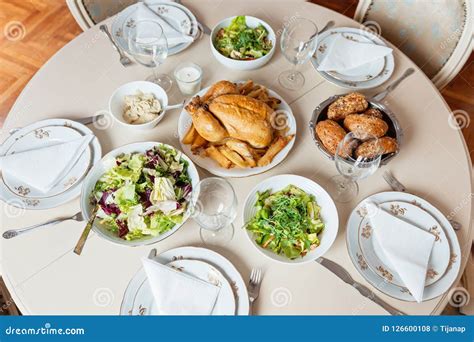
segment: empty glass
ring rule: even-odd
[[[149,20],[137,21],[135,26],[130,29],[128,38],[129,50],[137,62],[153,70],[153,75],[149,76],[146,80],[157,84],[162,87],[165,91],[170,91],[172,84],[172,80],[167,74],[157,74],[157,67],[164,63],[168,55],[168,46],[166,37],[160,24],[154,21]]]
[[[201,238],[204,243],[214,245],[224,245],[233,239],[234,229],[232,224],[237,214],[237,199],[232,185],[226,179],[215,177],[211,177],[201,180],[193,191],[191,202],[193,218],[198,223],[201,228],[200,233]]]
[[[334,159],[339,175],[332,177],[332,187],[331,192],[335,201],[342,203],[349,202],[357,196],[359,189],[357,181],[366,178],[374,173],[378,168],[380,164],[382,155],[382,150],[379,145],[379,141],[376,137],[368,135],[358,136],[352,132],[347,134],[337,147]],[[370,142],[370,153],[365,156],[354,157],[355,151],[363,142]]]
[[[292,90],[297,90],[303,87],[305,79],[302,73],[297,71],[296,67],[308,61],[315,52],[317,45],[317,38],[318,30],[316,24],[308,19],[299,17],[291,19],[284,29],[281,38],[281,50],[288,61],[294,65],[292,70],[285,71],[280,74],[279,79],[280,84],[285,88]]]

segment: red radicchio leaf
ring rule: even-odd
[[[121,220],[116,220],[116,223],[119,227],[118,236],[121,238],[128,234],[129,230],[126,222]]]

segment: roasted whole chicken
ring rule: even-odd
[[[286,134],[289,127],[278,127],[282,125],[272,125],[273,115],[280,104],[280,100],[269,96],[266,88],[249,81],[239,85],[228,81],[219,81],[210,87],[204,96],[195,96],[185,108],[192,118],[192,125],[183,139],[183,143],[190,144],[193,152],[212,158],[221,166],[225,168],[238,167],[261,167],[270,164],[273,159],[286,145],[294,136]]]

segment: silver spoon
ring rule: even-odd
[[[71,220],[78,221],[82,221],[84,220],[83,216],[81,212],[79,212],[74,215],[70,217],[56,219],[39,224],[34,225],[23,228],[18,229],[14,229],[6,231],[2,234],[3,238],[8,239],[10,239],[22,234],[29,232],[35,229],[43,227],[57,224],[61,222]]]

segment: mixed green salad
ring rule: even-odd
[[[254,29],[247,26],[245,16],[236,16],[228,27],[220,29],[217,33],[214,43],[215,48],[223,55],[230,58],[238,60],[251,60],[259,58],[269,53],[273,45],[272,41],[268,37],[268,33],[264,26],[260,25]]]
[[[310,251],[318,247],[320,243],[319,234],[324,230],[324,224],[321,220],[320,215],[320,209],[313,195],[307,193],[301,189],[293,185],[289,185],[285,188],[272,194],[270,190],[261,193],[257,193],[257,200],[255,206],[258,209],[256,215],[247,223],[246,228],[253,233],[257,244],[264,248],[269,249],[278,254],[282,254],[291,259],[304,256]]]
[[[97,217],[104,226],[121,238],[127,240],[132,240],[159,235],[171,229],[177,224],[181,223],[186,211],[192,189],[192,184],[187,172],[188,162],[181,157],[181,152],[165,145],[158,145],[144,153],[123,154],[115,158],[115,165],[104,174],[97,182],[93,191],[91,200],[93,204],[99,206]]]

